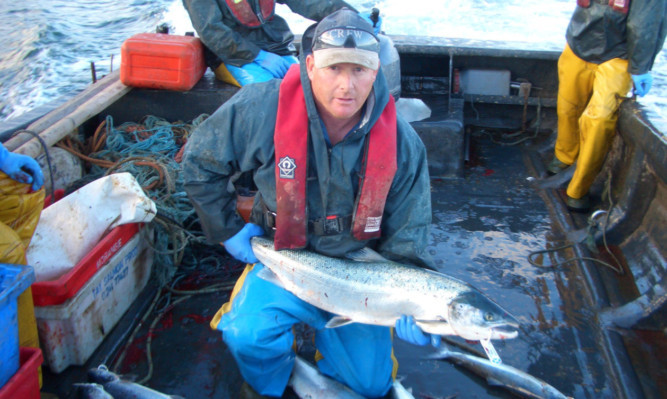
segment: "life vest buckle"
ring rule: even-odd
[[[325,235],[333,234],[337,234],[341,232],[343,227],[341,220],[341,218],[335,217],[328,217],[324,219],[324,225],[323,223],[324,231]]]
[[[276,229],[276,216],[277,216],[276,212],[271,211],[267,209],[266,208],[264,214],[265,226],[270,227],[275,233]]]
[[[309,221],[309,231],[315,235],[324,236],[334,235],[342,233],[350,229],[352,219],[351,215],[341,217],[333,215],[318,219]]]

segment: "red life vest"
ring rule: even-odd
[[[608,5],[613,9],[624,14],[628,14],[630,4],[630,0],[608,0]],[[583,8],[589,8],[592,0],[577,0],[577,5]]]
[[[262,25],[273,17],[275,8],[275,0],[225,0],[227,7],[238,22],[243,25],[250,28],[255,28]]]
[[[275,171],[276,181],[276,197],[277,207],[275,219],[276,233],[274,239],[275,249],[296,248],[304,248],[307,244],[308,219],[306,205],[308,134],[308,117],[298,64],[290,67],[281,84],[274,140],[276,165]],[[379,237],[381,233],[380,227],[386,199],[397,168],[396,150],[396,111],[393,97],[389,96],[389,101],[378,120],[371,129],[362,163],[362,170],[352,223],[352,234],[358,240],[366,240]]]

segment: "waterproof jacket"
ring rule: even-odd
[[[571,19],[566,32],[567,43],[575,54],[584,61],[599,64],[614,58],[629,60],[628,73],[635,75],[640,75],[646,73],[652,69],[655,58],[662,48],[667,32],[667,0],[630,0],[630,6],[627,14],[615,10],[608,5],[608,0],[591,0],[588,8],[577,6]]]
[[[243,228],[244,222],[236,211],[236,195],[232,186],[233,179],[240,172],[251,172],[257,191],[250,221],[265,227],[262,201],[270,211],[276,211],[276,196],[274,135],[280,80],[275,79],[267,82],[245,86],[196,129],[187,142],[183,162],[185,189],[198,214],[204,232],[210,243],[222,243]],[[357,241],[348,229],[339,234],[322,236],[308,232],[308,248],[330,256],[342,256],[351,251],[370,246],[388,258],[421,266],[433,267],[425,250],[431,218],[431,194],[425,147],[413,128],[397,114],[397,169],[386,200],[381,226],[382,237],[369,241]],[[353,215],[365,140],[370,129],[380,116],[390,96],[381,68],[366,105],[366,112],[361,124],[342,141],[329,148],[325,140],[322,124],[317,112],[304,62],[300,71],[309,119],[307,210],[309,220],[323,219],[328,215]]]
[[[206,59],[208,66],[215,70],[222,62],[239,67],[253,61],[257,56],[260,49],[281,55],[292,55],[295,49],[292,43],[294,38],[286,21],[276,14],[271,19],[261,26],[256,28],[249,28],[239,23],[232,14],[224,0],[183,0],[184,6],[188,12],[193,26],[208,51]],[[294,12],[304,17],[318,21],[331,13],[344,7],[353,8],[342,0],[277,0],[278,3],[287,5]]]

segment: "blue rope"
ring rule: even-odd
[[[121,163],[118,167],[113,169],[113,173],[130,172],[140,185],[145,188],[146,193],[156,204],[158,215],[173,221],[182,226],[189,220],[195,217],[195,211],[184,190],[181,164],[175,161],[174,157],[181,149],[182,144],[198,125],[209,116],[203,113],[190,123],[170,123],[162,118],[151,116],[146,117],[143,124],[125,123],[115,127],[111,116],[106,117],[107,136],[105,149],[89,155],[92,157]],[[200,231],[174,231],[173,226],[168,226],[163,223],[153,223],[155,233],[154,246],[155,252],[154,269],[161,284],[168,282],[173,276],[183,257],[196,258],[194,254],[186,254],[181,250],[190,251],[187,245],[188,237],[203,240]],[[148,159],[162,171],[162,184],[158,184],[160,180],[160,174],[156,168],[123,161],[135,158]],[[98,178],[107,173],[107,169],[94,165],[91,171],[92,176]],[[175,236],[180,237],[181,243],[174,243]]]

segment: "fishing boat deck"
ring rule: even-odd
[[[460,103],[462,116],[460,160],[441,160],[444,166],[432,174],[433,223],[428,248],[440,271],[472,284],[519,319],[522,325],[517,339],[493,342],[503,362],[539,378],[574,398],[646,397],[659,397],[667,391],[664,358],[667,347],[664,332],[650,326],[643,329],[609,329],[600,319],[600,309],[614,302],[632,299],[634,283],[630,272],[620,276],[610,268],[582,259],[564,262],[573,258],[593,257],[615,264],[604,248],[598,256],[583,243],[560,249],[563,245],[584,239],[590,215],[569,213],[564,204],[563,182],[547,178],[544,165],[550,160],[555,134],[555,111],[532,97],[527,117],[523,117],[521,102],[513,98],[500,107],[492,100],[478,102],[472,98]],[[158,287],[149,285],[85,366],[72,366],[59,375],[44,369],[44,390],[63,398],[76,398],[72,384],[86,380],[85,371],[102,363],[129,379],[151,377],[143,384],[162,392],[189,398],[236,398],[242,382],[238,369],[219,335],[207,325],[221,304],[227,300],[230,290],[185,295],[164,291],[146,320],[140,320],[153,301]],[[400,365],[398,374],[404,386],[412,390],[415,398],[463,398],[512,397],[505,389],[493,387],[471,372],[444,361],[423,359],[433,351],[432,347],[416,347],[396,339],[395,352]],[[196,249],[216,257],[218,263],[199,262],[179,271],[172,289],[194,291],[235,279],[243,267],[219,249],[202,246]],[[437,95],[422,97],[434,112],[429,120],[415,123],[427,143],[441,127],[451,134],[452,99]],[[234,92],[213,82],[201,82],[189,97],[163,102],[162,112],[171,112],[171,107],[212,98],[200,93],[214,90],[217,96],[209,106],[226,100]],[[143,108],[116,104],[108,109],[118,124],[143,117]],[[301,327],[298,342],[300,354],[312,361],[311,330]],[[479,344],[449,338],[446,343],[456,350],[482,352]],[[132,91],[127,101],[153,103],[156,92]],[[594,207],[605,207],[601,187],[595,187]],[[181,120],[197,117],[185,107],[179,108]],[[422,73],[402,66],[402,73],[418,75]],[[553,80],[553,67],[544,73]],[[611,252],[620,255],[619,247],[611,246]],[[143,326],[130,338],[137,323]],[[407,61],[413,53],[403,48]],[[533,265],[527,258],[535,251]],[[554,62],[554,58],[545,57],[545,62]],[[545,92],[554,89],[543,84]],[[152,359],[147,361],[148,346]],[[465,53],[457,59],[466,61]]]
[[[543,134],[535,141],[511,146],[496,144],[500,136],[483,129],[471,129],[469,133],[469,156],[461,178],[432,177],[433,226],[429,250],[439,270],[470,283],[495,300],[522,322],[520,336],[515,340],[495,341],[495,347],[504,362],[540,378],[574,398],[613,397],[613,389],[600,348],[594,312],[587,302],[586,284],[575,262],[547,267],[576,255],[570,250],[553,252],[538,259],[545,267],[532,266],[526,258],[530,252],[556,246],[568,239],[553,212],[567,213],[559,201],[527,179],[537,173],[525,147],[543,146],[547,149],[550,136]],[[138,319],[154,298],[156,287],[149,286],[104,344],[83,367],[73,366],[60,375],[54,375],[45,370],[45,392],[52,392],[63,398],[71,397],[72,383],[86,380],[85,371],[100,364],[115,365],[113,369],[129,378],[144,378],[152,367],[150,379],[144,384],[160,391],[189,398],[236,398],[242,381],[234,361],[217,333],[207,326],[220,305],[227,300],[230,291],[193,295],[183,301],[184,295],[168,294],[160,299],[156,309],[126,348],[124,343]],[[491,387],[474,374],[445,362],[422,359],[433,349],[416,347],[396,340],[396,354],[400,364],[399,375],[417,398],[446,398],[455,395],[468,398],[510,397],[506,390]],[[193,291],[221,281],[228,281],[238,274],[242,265],[229,258],[223,251],[217,251],[223,265],[202,264],[182,274],[174,289]],[[305,329],[299,343],[305,353],[313,352],[307,336],[309,331]],[[584,217],[567,214],[575,225],[586,224]],[[146,350],[150,339],[152,361],[147,361]],[[459,342],[479,350],[479,344]],[[159,317],[150,332],[150,324]]]

